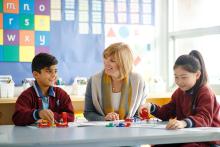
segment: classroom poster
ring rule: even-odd
[[[16,85],[20,85],[23,79],[32,77],[31,68],[31,62],[34,56],[40,52],[48,52],[54,55],[58,60],[58,76],[67,84],[72,84],[75,77],[79,76],[88,78],[103,69],[103,59],[102,54],[104,49],[111,43],[121,41],[128,42],[135,54],[135,64],[137,69],[141,67],[140,65],[146,65],[146,67],[152,67],[155,60],[154,39],[155,35],[151,33],[154,31],[154,0],[0,0],[0,75],[11,74]]]
[[[133,53],[134,59],[135,70],[141,74],[144,74],[144,77],[148,77],[155,72],[151,69],[155,69],[156,63],[156,58],[154,58],[156,53],[154,49],[155,29],[153,26],[133,25],[122,25],[116,24],[112,25],[106,24],[105,27],[105,46],[107,46],[115,42],[123,42],[127,43],[130,47]]]
[[[40,52],[49,52],[49,42],[50,20],[50,0],[0,0],[0,62],[31,62],[34,56]]]

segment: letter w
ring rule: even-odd
[[[12,43],[15,39],[16,35],[14,34],[12,35],[7,35],[8,41],[12,41]]]

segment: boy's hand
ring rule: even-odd
[[[145,103],[145,104],[139,107],[138,113],[141,119],[149,119],[150,110],[151,106],[151,103]]]
[[[181,121],[174,119],[170,119],[166,127],[166,129],[170,129],[170,130],[174,129],[178,129],[185,128],[187,124],[186,123],[185,121],[181,120]]]
[[[43,119],[47,120],[52,123],[54,122],[54,113],[49,109],[43,109],[39,111],[39,117]]]
[[[105,117],[105,120],[110,121],[119,120],[119,114],[118,114],[114,112],[112,112],[108,113]]]

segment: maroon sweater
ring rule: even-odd
[[[37,109],[41,109],[42,107],[43,106],[39,106],[39,98],[36,93],[33,87],[34,86],[32,86],[21,93],[16,102],[15,109],[12,119],[15,125],[29,125],[36,122],[36,121],[33,116],[33,112]],[[70,97],[69,96],[65,91],[58,87],[53,87],[53,89],[55,93],[55,97],[49,96],[49,109],[51,109],[54,113],[54,119],[58,121],[61,119],[61,114],[62,112],[66,112],[68,113],[68,117],[67,118],[69,122],[72,121],[74,121],[74,113],[73,108]]]
[[[192,113],[192,94],[187,93],[183,91],[179,88],[173,93],[171,100],[168,104],[166,104],[161,107],[158,107],[160,106],[154,104],[155,109],[152,114],[157,117],[161,119],[166,121],[170,119],[171,118],[177,118],[177,120],[183,120],[187,119],[191,121],[193,125],[190,127],[220,127],[220,107],[219,103],[218,103],[215,95],[211,89],[206,86],[202,86],[198,91],[197,97],[195,103],[195,111],[196,112]],[[218,144],[220,144],[220,141],[218,141]]]

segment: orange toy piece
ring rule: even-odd
[[[143,108],[141,111],[140,116],[142,120],[149,120],[150,119],[149,114],[147,108]]]
[[[51,123],[50,122],[46,120],[42,120],[42,121],[38,123],[38,127],[41,128],[46,128],[51,127]]]

